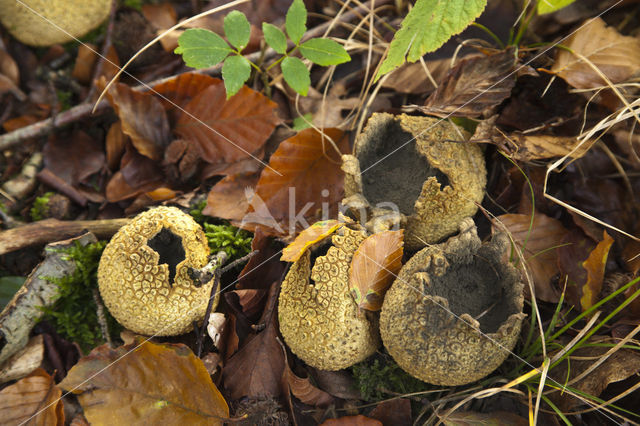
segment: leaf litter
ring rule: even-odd
[[[543,363],[543,353],[535,350],[543,337],[551,357],[564,351],[573,351],[549,370],[544,394],[538,393],[536,380],[500,369],[491,379],[518,384],[487,397],[486,389],[464,389],[490,402],[485,409],[466,406],[440,421],[449,424],[468,422],[521,422],[533,413],[548,422],[560,418],[554,407],[574,421],[593,412],[600,396],[614,399],[599,412],[623,421],[639,421],[629,409],[625,392],[638,388],[635,332],[640,318],[635,280],[640,266],[637,241],[614,230],[637,234],[638,141],[635,131],[639,43],[629,5],[618,5],[600,17],[582,10],[577,2],[548,15],[536,15],[532,4],[527,20],[509,23],[503,28],[491,18],[492,4],[477,22],[501,37],[514,28],[524,30],[498,42],[490,34],[472,38],[465,31],[431,54],[433,41],[412,24],[444,16],[445,9],[429,9],[430,0],[417,0],[405,22],[408,11],[382,7],[373,16],[364,4],[342,6],[334,1],[295,1],[297,21],[285,22],[290,0],[241,3],[236,9],[246,14],[251,32],[241,38],[225,25],[224,13],[211,15],[188,25],[231,36],[224,43],[247,45],[241,53],[261,66],[274,64],[276,55],[262,41],[292,55],[262,76],[255,74],[229,99],[224,86],[231,68],[190,71],[174,53],[181,30],[176,30],[132,69],[133,76],[149,83],[149,90],[127,76],[109,89],[106,105],[94,116],[87,116],[89,103],[117,70],[84,45],[47,48],[36,54],[7,35],[0,46],[0,171],[3,179],[0,200],[10,210],[0,215],[3,225],[31,220],[28,211],[51,189],[68,202],[72,219],[83,220],[118,218],[160,203],[193,209],[197,200],[207,200],[201,213],[207,223],[234,225],[254,232],[253,258],[222,275],[222,309],[228,316],[219,354],[209,340],[202,358],[213,362],[208,371],[191,350],[201,336],[194,334],[142,343],[128,343],[112,348],[100,346],[79,360],[61,383],[48,364],[1,386],[0,407],[7,422],[36,414],[35,421],[62,424],[69,399],[60,396],[117,359],[122,359],[75,389],[86,420],[97,423],[112,416],[126,422],[163,420],[213,423],[245,413],[252,419],[285,419],[304,424],[406,424],[449,410],[454,404],[442,394],[396,395],[381,383],[378,390],[393,400],[368,406],[354,385],[354,371],[318,372],[293,355],[279,337],[277,314],[278,291],[288,262],[296,262],[307,250],[315,250],[342,227],[338,214],[344,192],[340,156],[351,152],[354,138],[372,111],[407,112],[450,119],[472,133],[488,161],[489,181],[482,213],[474,217],[482,236],[507,230],[514,244],[507,256],[532,280],[534,294],[527,294],[531,326],[523,331],[517,351],[529,354],[527,367],[512,356],[506,365],[518,373]],[[353,297],[362,310],[378,311],[385,291],[410,253],[403,252],[401,230],[370,234],[350,265]],[[116,64],[128,59],[138,46],[189,16],[181,1],[143,4],[140,11],[118,10],[112,18],[117,31],[100,33],[90,44]],[[0,256],[1,274],[32,270],[39,246]],[[456,14],[450,33],[458,32],[486,6],[481,0]],[[44,168],[37,173],[29,161],[34,153],[42,153]],[[19,411],[13,404],[27,392],[33,397]],[[55,359],[54,337],[46,339],[48,357]],[[282,75],[298,92],[309,91],[301,98],[282,84]],[[124,31],[126,22],[140,22],[141,31]],[[329,70],[320,67],[329,56],[333,64],[352,59]],[[300,68],[300,81],[291,78],[290,66]],[[284,47],[272,38],[279,31],[285,34]],[[510,411],[504,400],[516,401],[519,408]],[[294,52],[285,35],[301,44]],[[303,24],[300,5],[309,11]],[[566,392],[557,391],[557,384],[567,383]],[[448,389],[454,400],[461,390]],[[210,9],[229,2],[208,3]],[[561,46],[544,50],[560,39]],[[348,57],[334,46],[345,46]]]

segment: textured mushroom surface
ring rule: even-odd
[[[456,232],[461,221],[475,214],[478,205],[483,200],[486,181],[486,169],[483,155],[479,145],[464,142],[468,134],[456,126],[444,120],[425,117],[381,113],[372,115],[364,131],[358,136],[355,146],[355,155],[343,155],[343,169],[345,173],[345,205],[370,211],[365,221],[361,214],[359,219],[366,222],[369,231],[375,233],[398,223],[405,227],[405,247],[414,250],[439,241]]]
[[[98,279],[100,292],[106,306],[117,321],[127,328],[137,333],[149,335],[176,335],[191,331],[194,321],[200,322],[204,318],[212,281],[198,288],[189,276],[189,268],[201,268],[207,264],[209,253],[208,243],[201,227],[188,215],[173,207],[156,207],[139,215],[118,231],[107,245],[100,260],[98,271]]]
[[[0,20],[7,30],[17,39],[26,44],[34,46],[49,46],[54,44],[67,42],[84,35],[101,24],[109,14],[111,4],[111,0],[23,0],[19,2],[15,0],[0,0]]]
[[[349,284],[349,267],[354,254],[366,236],[365,232],[342,227],[332,238],[332,243],[325,255],[318,256],[311,267],[311,254],[308,249],[300,259],[292,265],[282,284],[279,300],[279,316],[280,330],[287,344],[294,353],[309,365],[324,370],[340,370],[363,360],[373,353],[379,345],[379,336],[375,327],[359,309],[350,293]]]
[[[415,254],[403,267],[385,297],[380,318],[380,331],[384,346],[400,366],[410,374],[428,383],[443,386],[456,386],[479,380],[494,371],[508,356],[515,345],[519,335],[523,313],[523,285],[515,268],[501,259],[508,244],[507,237],[498,235],[489,243],[481,244],[471,218],[467,218],[460,224],[460,235],[451,238],[445,243],[428,247]]]

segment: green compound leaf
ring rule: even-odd
[[[233,55],[227,58],[224,63],[222,69],[222,75],[226,91],[226,98],[228,99],[239,91],[245,82],[249,79],[251,71],[251,66],[248,60],[242,56]]]
[[[241,11],[233,10],[224,19],[224,31],[227,38],[231,45],[235,47],[240,51],[246,47],[250,39],[251,27],[245,15]]]
[[[279,54],[286,54],[287,43],[285,34],[280,29],[273,25],[268,23],[262,23],[262,29],[266,43],[272,48]]]
[[[301,44],[299,47],[301,54],[307,59],[316,64],[323,66],[335,65],[350,61],[351,58],[342,45],[332,40],[324,38],[313,38]]]
[[[179,46],[173,52],[182,55],[186,65],[195,68],[206,68],[217,64],[224,60],[232,50],[222,37],[208,30],[202,29],[188,29],[179,37],[178,42]]]
[[[306,31],[307,11],[305,6],[302,0],[294,0],[287,12],[286,17],[285,25],[288,36],[295,44],[298,44],[303,35]]]
[[[539,0],[537,6],[537,11],[539,15],[550,13],[554,12],[563,8],[569,5],[576,0]]]
[[[453,35],[458,34],[474,21],[482,12],[487,4],[486,0],[417,0],[414,7],[403,20],[401,29],[396,33],[392,41],[386,58],[382,64],[376,76],[375,81],[385,74],[391,71],[404,63],[405,59],[410,62],[415,62],[422,56],[439,48]]]
[[[282,62],[281,66],[284,79],[287,83],[290,86],[298,93],[303,96],[307,95],[310,84],[310,75],[309,71],[301,60],[295,57],[286,57]]]

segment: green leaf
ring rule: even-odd
[[[179,37],[178,42],[179,46],[173,51],[177,54],[181,54],[187,66],[195,68],[206,68],[217,64],[224,60],[232,50],[222,37],[208,30],[202,29],[188,29]]]
[[[222,69],[222,75],[226,91],[226,95],[227,99],[237,93],[250,76],[251,68],[249,61],[242,56],[235,55],[227,58],[224,63]]]
[[[307,59],[316,64],[323,66],[335,65],[350,61],[351,58],[342,45],[332,40],[323,38],[313,38],[303,43],[299,46],[301,54]]]
[[[287,46],[286,36],[280,29],[273,25],[268,23],[262,23],[262,29],[266,43],[278,53],[281,54],[285,54]]]
[[[295,57],[286,57],[282,62],[281,66],[284,79],[296,92],[303,96],[307,95],[310,84],[310,74],[308,69],[300,59]]]
[[[539,0],[537,6],[537,11],[539,15],[550,13],[554,12],[567,6],[574,2],[576,0]]]
[[[413,8],[403,20],[401,28],[395,35],[391,43],[388,53],[377,74],[375,80],[376,81],[383,75],[403,64],[406,56],[407,61],[414,62],[427,53],[434,51],[443,45],[451,36],[459,33],[474,21],[482,12],[486,5],[486,0],[417,0]]]
[[[303,35],[306,31],[307,11],[305,6],[303,0],[294,0],[287,12],[286,17],[285,25],[288,36],[295,44],[298,44]]]
[[[250,39],[251,27],[244,13],[234,10],[229,13],[224,19],[224,31],[227,38],[231,45],[235,47],[240,51],[246,47]]]
[[[313,117],[312,113],[307,113],[302,116],[299,116],[293,119],[293,125],[292,127],[294,131],[299,132],[307,128],[311,127],[310,121],[311,123],[313,119]]]

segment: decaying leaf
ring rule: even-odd
[[[343,173],[340,167],[340,157],[322,135],[313,129],[305,129],[294,136],[282,142],[270,159],[269,166],[262,171],[249,212],[255,213],[247,218],[247,223],[257,223],[271,226],[271,232],[275,234],[292,234],[304,228],[306,224],[337,215],[337,205],[343,197]],[[324,129],[324,133],[333,140],[342,154],[349,151],[348,135],[337,129]]]
[[[92,424],[199,424],[203,425],[220,424],[229,416],[229,410],[226,402],[212,381],[202,361],[193,354],[189,348],[181,344],[157,344],[140,340],[111,350],[106,344],[96,348],[73,367],[60,385],[64,389],[77,394],[87,420]]]
[[[579,89],[588,89],[603,86],[605,82],[592,67],[580,57],[585,57],[596,67],[613,83],[618,83],[626,80],[640,69],[640,38],[621,35],[614,27],[608,27],[602,18],[598,17],[583,25],[562,44],[569,49],[557,49],[556,60],[551,70],[562,78],[570,85]]]
[[[284,383],[288,388],[292,395],[299,399],[302,403],[312,406],[317,406],[322,407],[330,405],[335,399],[329,394],[313,385],[308,377],[304,378],[298,376],[293,372],[289,366],[284,345],[281,345],[285,358],[283,375],[282,379]]]
[[[385,401],[381,401],[369,414],[370,417],[380,421],[385,425],[404,426],[409,426],[413,425],[411,413],[411,401],[407,398],[399,398],[395,399],[390,399]]]
[[[26,377],[0,391],[0,417],[5,425],[13,424],[18,425],[24,424],[41,425],[52,425],[61,426],[65,424],[65,420],[61,390],[55,385],[53,377],[49,376],[43,369],[39,368]]]
[[[215,184],[207,196],[207,205],[203,210],[203,214],[233,221],[241,221],[249,208],[249,201],[245,195],[245,188],[255,188],[259,178],[259,173],[255,172],[250,172],[227,176]]]
[[[177,121],[177,119],[183,112],[179,109],[185,107],[192,99],[211,85],[216,83],[217,79],[203,74],[192,72],[183,73],[162,83],[153,86],[154,92],[158,93],[160,101],[167,111],[170,117],[172,122]]]
[[[239,275],[236,288],[241,289],[255,288],[264,289],[268,289],[273,282],[281,279],[286,264],[279,261],[279,257],[280,251],[279,246],[275,243],[274,238],[269,237],[262,227],[258,227],[255,232],[251,247],[251,251],[257,251],[256,255],[251,257]]]
[[[281,259],[279,260],[289,262],[296,262],[304,253],[309,247],[324,240],[338,230],[343,224],[337,220],[327,220],[317,222],[304,230],[297,236],[293,242],[283,249]]]
[[[441,419],[443,424],[447,426],[464,426],[481,425],[504,426],[525,426],[529,424],[528,420],[511,412],[499,411],[487,413],[483,413],[471,411],[458,411]]]
[[[579,376],[588,368],[600,359],[611,347],[602,345],[579,348],[573,353],[569,362],[565,361],[553,369],[549,371],[549,377],[561,384],[568,383],[570,387],[589,395],[597,397],[612,383],[624,380],[640,372],[640,356],[636,350],[620,349],[608,357],[603,363],[576,382],[571,382]],[[564,412],[570,411],[581,403],[580,399],[558,390],[549,396],[558,406]]]
[[[372,311],[380,311],[384,296],[402,266],[403,246],[403,230],[396,231],[385,231],[374,234],[366,238],[355,253],[349,271],[349,283],[352,295],[360,308]]]
[[[576,137],[514,133],[508,136],[509,141],[517,147],[508,155],[512,158],[519,161],[528,161],[565,156],[578,146],[579,142]],[[570,157],[575,159],[583,156],[588,150],[593,143],[586,142],[572,153]]]
[[[48,141],[43,150],[44,163],[46,168],[70,185],[76,186],[81,183],[85,183],[90,177],[101,170],[105,162],[105,156],[101,143],[81,130],[77,130],[72,133],[70,137],[66,138],[54,136]]]
[[[370,418],[363,415],[357,415],[355,416],[346,416],[335,419],[330,419],[323,422],[320,426],[383,426],[383,423],[375,419]]]
[[[581,310],[581,300],[583,296],[584,287],[588,280],[588,273],[583,264],[588,258],[596,246],[595,241],[588,237],[579,229],[573,229],[565,235],[562,245],[557,251],[558,257],[558,265],[561,275],[562,282],[566,284],[566,296],[565,300],[570,304]]]
[[[211,164],[222,163],[232,163],[251,156],[262,147],[280,120],[276,114],[277,105],[263,95],[245,86],[240,89],[236,95],[226,100],[226,92],[222,80],[214,79],[208,87],[195,96],[184,107],[185,111],[179,118],[174,131],[182,138],[193,141],[199,144],[202,152],[202,158]]]
[[[164,150],[171,140],[171,135],[168,119],[160,101],[150,93],[139,92],[122,83],[116,83],[107,95],[122,123],[122,131],[131,138],[132,143],[139,153],[154,160],[161,160]]]
[[[513,71],[516,63],[515,49],[512,47],[502,52],[488,56],[476,56],[464,59],[451,69],[445,79],[427,99],[424,106],[420,110],[425,113],[443,117],[451,115],[470,117],[477,117],[497,106],[510,95],[515,83],[515,75]]]
[[[582,263],[582,267],[587,270],[587,280],[582,289],[581,306],[583,311],[589,308],[599,300],[600,293],[602,289],[606,263],[610,249],[614,241],[604,230],[603,233],[603,240],[599,242],[595,248],[590,254],[588,258]]]
[[[514,240],[523,251],[524,257],[532,277],[535,286],[536,296],[541,300],[554,303],[558,301],[560,293],[551,283],[552,278],[559,274],[557,263],[557,250],[564,242],[564,238],[567,232],[562,223],[539,212],[535,212],[532,224],[530,215],[518,214],[505,214],[496,218],[495,230],[502,230],[500,223],[508,230]]]
[[[275,282],[271,287],[267,304],[261,320],[266,323],[266,328],[253,336],[232,356],[223,369],[223,378],[226,388],[230,393],[232,399],[236,400],[242,397],[278,397],[281,393],[280,381],[284,370],[284,356],[280,344],[277,339],[277,327],[274,313],[279,287]]]
[[[128,144],[126,150],[121,160],[120,170],[113,175],[106,187],[106,192],[107,200],[111,202],[115,202],[130,198],[155,189],[161,185],[164,177],[158,163],[132,149]]]

